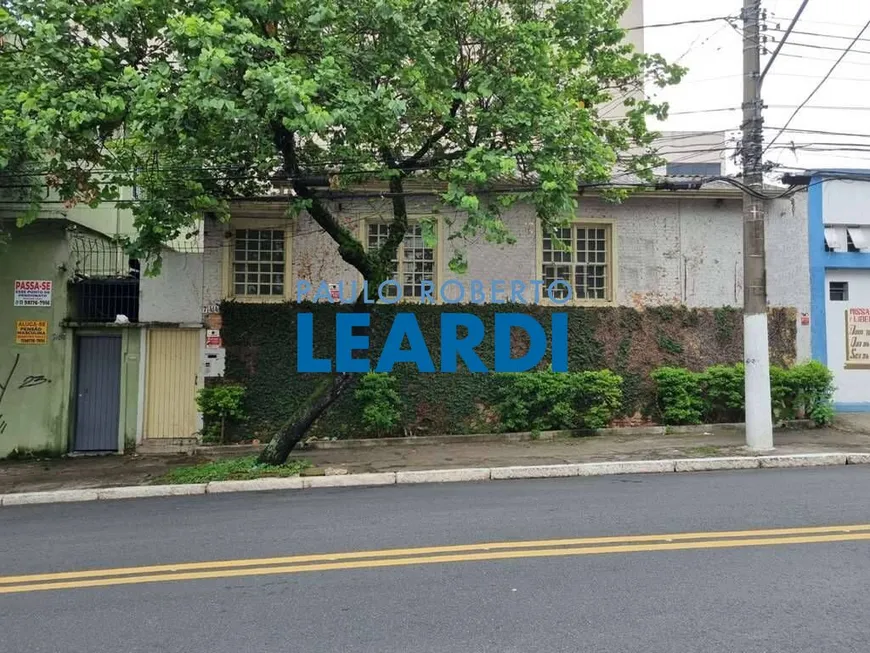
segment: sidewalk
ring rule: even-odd
[[[308,459],[317,467],[343,468],[349,473],[380,472],[487,467],[547,465],[573,463],[737,456],[753,455],[743,449],[744,437],[741,432],[723,429],[706,435],[598,436],[550,441],[442,444],[417,446],[393,446],[303,451],[292,457]],[[150,484],[173,467],[192,465],[217,458],[209,455],[133,456],[87,457],[41,461],[0,461],[0,493],[99,488]],[[775,435],[775,454],[797,454],[843,452],[870,453],[870,430],[861,425],[855,430],[825,429],[798,431],[778,431]]]

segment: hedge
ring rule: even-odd
[[[745,409],[744,372],[743,363],[732,366],[716,366],[699,373],[685,369],[665,367],[654,371],[651,376],[656,386],[657,413],[664,424],[686,424],[743,422]],[[828,368],[820,363],[813,361],[785,369],[774,365],[770,370],[773,418],[778,421],[802,418],[811,419],[820,425],[829,423],[832,418],[833,375]]]
[[[569,313],[569,369],[571,373],[608,370],[622,378],[622,393],[616,416],[654,416],[657,409],[655,385],[649,377],[652,371],[665,365],[699,371],[715,365],[734,365],[742,356],[742,313],[734,309],[693,309],[671,306],[636,309],[624,307],[553,309],[535,305],[405,305],[373,305],[370,335],[371,351],[379,352],[396,312],[414,312],[437,368],[440,316],[445,311],[473,313],[485,323],[487,337],[477,351],[491,369],[493,358],[492,330],[495,312],[522,312],[535,316],[549,334],[549,313],[555,309]],[[244,412],[249,417],[244,426],[228,429],[230,438],[268,438],[309,394],[319,375],[296,374],[296,313],[314,313],[316,357],[331,357],[334,352],[334,313],[351,310],[349,306],[320,303],[251,304],[231,301],[222,303],[222,336],[227,352],[226,381],[245,386]],[[393,434],[442,434],[496,432],[505,428],[499,407],[503,400],[503,388],[509,380],[497,374],[472,374],[461,370],[454,374],[419,374],[413,366],[398,365],[392,373],[401,401],[401,418]],[[355,437],[363,433],[362,405],[353,392],[346,393],[315,425],[312,433],[320,437]],[[772,362],[786,367],[795,360],[796,314],[790,309],[774,309],[769,313]],[[514,357],[524,353],[528,344],[518,333],[511,342]],[[545,371],[550,363],[545,358],[540,367]]]

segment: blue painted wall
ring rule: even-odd
[[[811,178],[808,190],[808,218],[810,281],[811,285],[811,349],[813,359],[828,365],[827,346],[826,307],[827,300],[826,275],[827,270],[847,270],[870,269],[870,253],[858,252],[827,252],[825,246],[823,185],[833,175],[849,174],[870,177],[870,170],[831,170],[816,172]],[[835,409],[841,412],[870,412],[870,402],[865,403],[835,403]]]

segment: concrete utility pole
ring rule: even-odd
[[[743,201],[744,235],[744,335],[746,445],[752,450],[768,450],[773,448],[773,431],[771,403],[765,252],[765,201],[745,191]],[[742,15],[744,26],[744,78],[742,162],[744,183],[757,194],[763,191],[762,149],[763,131],[760,58],[760,30],[761,0],[744,0]]]

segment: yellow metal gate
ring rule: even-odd
[[[196,393],[200,384],[201,332],[197,329],[152,329],[148,331],[147,351],[145,411],[143,428],[145,439],[194,437],[200,427],[198,412],[196,404]]]

